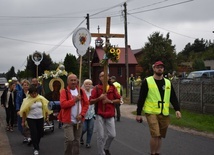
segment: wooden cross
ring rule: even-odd
[[[106,24],[106,33],[99,33],[99,25],[98,28],[98,33],[91,33],[91,37],[105,37],[106,41],[105,46],[108,46],[110,43],[109,38],[123,38],[126,36],[123,34],[116,34],[110,33],[110,29],[111,17],[107,17]],[[104,66],[104,75],[103,88],[103,92],[104,94],[108,91],[106,90],[108,81],[107,82],[108,78],[107,80],[108,74],[108,60],[107,62]],[[103,106],[103,111],[105,111],[105,106]]]
[[[105,37],[106,39],[106,43],[109,43],[109,38],[123,38],[126,36],[123,34],[118,34],[110,33],[110,27],[111,21],[111,17],[107,17],[106,24],[106,33],[99,33],[99,29],[100,29],[98,26],[98,33],[91,33],[91,36],[94,37]]]

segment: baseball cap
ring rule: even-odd
[[[16,77],[12,77],[12,81],[18,81],[18,79]]]
[[[154,67],[157,66],[161,66],[159,65],[164,66],[163,62],[162,61],[158,61],[154,63],[153,65]]]

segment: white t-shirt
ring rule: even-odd
[[[28,114],[27,118],[36,119],[38,119],[43,118],[42,109],[42,103],[40,102],[36,102],[32,104],[30,108],[29,114]]]
[[[75,104],[71,109],[71,122],[77,124],[77,120],[76,119],[77,115],[81,113],[82,108],[81,103],[81,101],[76,102]],[[76,88],[73,90],[70,89],[70,90],[72,97],[74,96],[78,96],[78,91]],[[79,110],[77,113],[78,105],[79,106]]]

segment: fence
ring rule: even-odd
[[[214,114],[214,81],[194,81],[187,83],[183,83],[182,81],[178,80],[173,80],[172,83],[182,109],[186,109],[197,112],[203,113]],[[133,86],[133,88],[131,92],[132,99],[131,103],[136,104],[139,98],[140,86]]]

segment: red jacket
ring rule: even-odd
[[[102,101],[98,101],[100,102],[95,103],[95,114],[102,116],[104,118],[110,118],[115,116],[115,105],[110,103],[105,104],[104,108],[103,110],[103,105]],[[115,86],[114,85],[110,85],[110,86],[107,92],[107,98],[111,100],[118,99],[122,98],[121,97],[118,92]],[[103,85],[98,84],[100,85],[95,86],[92,91],[91,93],[90,100],[93,99],[95,99],[99,97],[103,92]]]
[[[60,95],[60,105],[61,109],[59,114],[58,117],[59,121],[63,122],[64,123],[71,123],[71,110],[72,106],[76,105],[75,104],[75,100],[72,97],[70,90],[70,89],[68,86],[67,89],[65,89],[61,90]],[[81,113],[80,113],[83,117],[82,121],[84,121],[84,117],[88,109],[89,105],[89,101],[86,95],[84,90],[80,89],[81,97],[81,104],[82,108]],[[77,89],[78,91],[78,87],[76,87]]]

